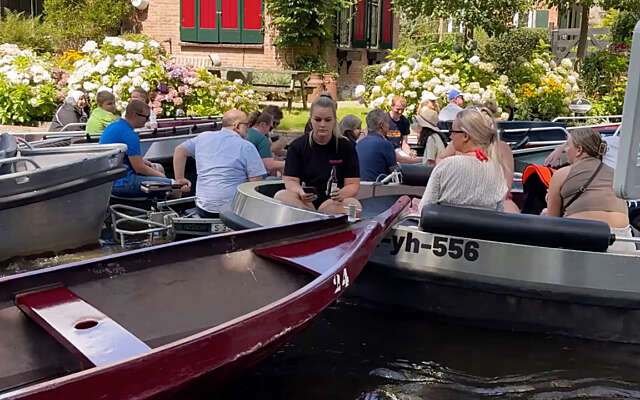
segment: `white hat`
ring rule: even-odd
[[[68,93],[67,98],[71,98],[76,102],[78,102],[80,98],[84,96],[85,94],[84,92],[77,90],[70,90]]]
[[[430,91],[425,91],[422,97],[423,97],[424,100],[438,101],[438,97]]]

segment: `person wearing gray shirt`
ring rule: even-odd
[[[463,94],[457,90],[454,89],[449,92],[448,96],[449,104],[442,109],[439,114],[439,121],[453,121],[456,117],[459,112],[463,110],[462,106],[464,102]]]
[[[188,140],[175,148],[173,161],[176,183],[183,184],[183,190],[190,188],[191,183],[184,177],[185,164],[188,156],[195,156],[198,179],[196,187],[196,204],[199,216],[207,218],[214,218],[223,209],[230,205],[233,200],[238,185],[244,182],[262,180],[262,176],[266,175],[266,170],[258,152],[254,145],[247,140],[248,118],[244,112],[237,110],[231,110],[223,115],[221,130],[204,132],[196,137]]]

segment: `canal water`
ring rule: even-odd
[[[558,336],[512,332],[467,327],[450,321],[440,321],[426,315],[385,309],[351,298],[343,297],[319,316],[310,326],[270,357],[223,388],[183,392],[173,399],[199,399],[203,400],[234,399],[284,400],[293,399],[374,400],[465,399],[640,399],[640,345],[629,345],[582,340]],[[121,250],[119,246],[113,245],[99,249],[31,261],[16,260],[4,268],[3,275],[96,257]]]
[[[347,298],[330,307],[309,328],[247,374],[232,382],[224,390],[195,396],[202,399],[333,399],[337,400],[498,399],[640,399],[640,346],[598,342],[561,337],[471,328],[448,322],[436,321],[422,314],[383,311]]]

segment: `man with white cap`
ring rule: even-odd
[[[86,99],[86,95],[84,92],[77,90],[70,90],[64,102],[58,109],[55,114],[49,129],[50,132],[60,132],[68,124],[86,122],[88,118],[84,108],[87,104]],[[83,130],[79,127],[74,127],[66,130]]]
[[[463,105],[464,101],[463,94],[459,91],[454,89],[449,92],[448,96],[449,104],[443,108],[440,112],[439,117],[439,121],[453,121],[456,117],[459,112],[463,110],[461,106]]]
[[[440,109],[438,103],[437,104],[438,97],[430,91],[424,91],[421,100],[421,102],[418,108],[418,113],[420,113],[422,109],[426,107],[439,113]]]

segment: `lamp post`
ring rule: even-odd
[[[573,100],[568,106],[568,107],[574,114],[579,114],[583,115],[587,113],[591,110],[592,106],[590,102],[586,99],[580,97],[578,98]]]

